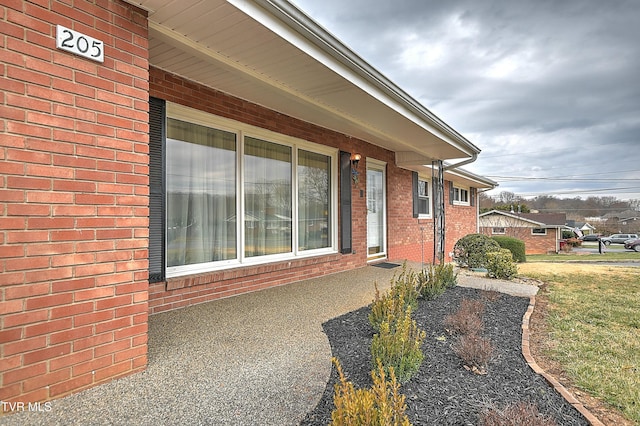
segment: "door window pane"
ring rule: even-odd
[[[380,170],[367,169],[367,178],[366,182],[367,186],[367,237],[368,253],[369,257],[377,255],[385,252],[385,215],[384,210],[385,206],[384,181],[384,172]]]
[[[330,176],[331,160],[329,156],[306,151],[299,150],[297,171],[298,181],[298,250],[307,250],[330,247],[329,234],[330,225],[329,221],[330,213]]]
[[[236,258],[236,135],[231,133],[173,119],[168,119],[167,126],[166,164],[167,206],[167,238],[166,258],[168,267],[232,259]]]
[[[245,256],[249,257],[292,252],[292,151],[290,147],[268,142],[253,138],[245,137],[244,165],[245,215],[244,219],[245,239]]]

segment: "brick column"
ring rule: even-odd
[[[147,351],[148,163],[148,38],[146,13],[118,0],[73,1],[32,2],[8,0],[0,8],[0,206],[0,400],[31,402],[53,399],[145,368]],[[56,48],[56,25],[61,25],[104,42],[104,64]]]

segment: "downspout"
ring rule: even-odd
[[[441,171],[443,177],[444,171],[456,168],[476,161],[478,156],[478,152],[473,152],[470,158],[466,159],[454,164],[444,165],[443,166]],[[437,237],[435,228],[434,230],[434,245],[436,238],[440,238],[442,245],[440,255],[440,261],[444,263],[444,256],[446,241],[446,228],[441,229],[442,235]],[[479,204],[477,201],[476,206],[476,232],[478,232],[478,222]],[[443,217],[446,224],[445,212],[444,208],[441,213]],[[435,226],[436,218],[434,218],[434,228]],[[434,246],[434,259],[436,255]],[[444,184],[444,178],[441,183]],[[444,195],[444,188],[442,188],[443,193]],[[435,258],[434,263],[435,265]]]
[[[478,157],[478,153],[474,152],[470,158],[454,164],[448,164],[443,167],[444,172],[445,171],[459,167],[476,161]]]

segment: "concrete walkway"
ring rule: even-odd
[[[52,410],[47,412],[20,413],[0,418],[1,425],[264,425],[296,425],[314,407],[324,391],[331,370],[329,342],[322,330],[322,322],[369,304],[374,297],[374,281],[382,291],[387,289],[393,274],[401,272],[401,268],[390,269],[368,266],[359,269],[212,302],[152,316],[150,320],[149,341],[149,363],[146,371],[51,402]],[[528,297],[538,287],[460,275],[458,285],[495,290]],[[420,270],[420,264],[409,264],[414,271]]]

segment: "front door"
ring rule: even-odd
[[[366,179],[367,195],[367,238],[368,260],[373,260],[386,257],[386,185],[385,172],[386,164],[367,159],[367,175]]]

